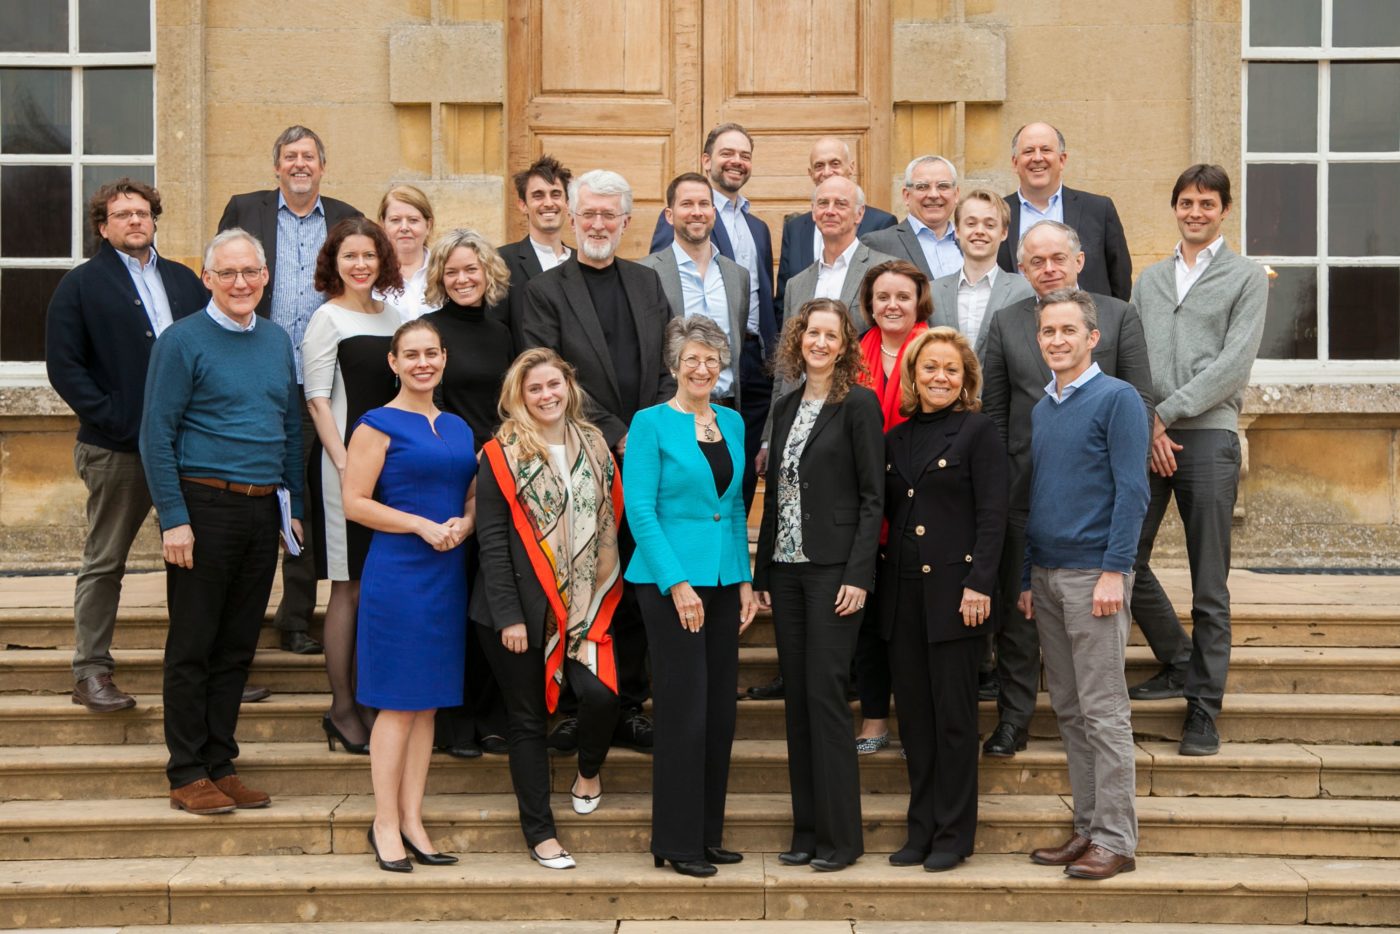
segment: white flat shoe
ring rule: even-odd
[[[542,857],[532,847],[527,849],[533,861],[545,868],[555,870],[564,870],[576,868],[576,863],[572,856],[566,851],[562,850],[556,855],[548,858]]]
[[[598,807],[601,801],[601,791],[596,795],[592,796],[575,794],[572,786],[570,793],[573,810],[580,815],[585,815],[593,813]]]

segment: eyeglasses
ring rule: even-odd
[[[247,284],[254,284],[260,279],[265,267],[259,267],[250,269],[229,269],[223,270],[211,269],[210,271],[217,279],[221,285],[227,286],[232,285],[240,275]]]
[[[595,220],[600,220],[609,225],[625,215],[621,213],[610,211],[588,210],[577,213],[577,217],[590,224]]]
[[[720,358],[716,356],[701,357],[694,355],[689,355],[682,358],[681,362],[685,368],[693,370],[703,367],[711,371],[718,371],[723,367]]]
[[[930,188],[935,188],[941,194],[946,194],[951,192],[957,188],[956,183],[945,181],[934,183],[919,181],[907,186],[910,190],[920,194],[928,192]]]
[[[107,214],[109,220],[113,220],[124,222],[133,219],[141,221],[151,220],[153,216],[150,211],[142,210],[124,210]]]

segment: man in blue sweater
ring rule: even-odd
[[[162,532],[170,623],[165,647],[163,691],[165,739],[170,755],[167,767],[172,807],[203,815],[269,805],[270,797],[243,785],[232,764],[239,752],[234,736],[243,691],[276,568],[281,520],[276,490],[284,486],[290,495],[291,533],[300,538],[302,471],[300,428],[302,402],[297,391],[291,342],[285,331],[257,318],[256,310],[267,280],[266,257],[259,242],[240,228],[218,233],[205,252],[203,282],[213,295],[206,309],[173,324],[157,342],[151,356],[140,440],[141,457]]]
[[[1054,377],[1032,412],[1032,468],[1026,554],[1019,608],[1038,629],[1051,699],[1066,751],[1073,801],[1073,834],[1064,845],[1033,850],[1031,860],[1044,865],[1063,865],[1070,876],[1099,881],[1133,869],[1137,835],[1134,750],[1124,659],[1130,621],[1129,603],[1137,541],[1148,504],[1147,464],[1149,435],[1146,406],[1130,383],[1103,374],[1091,354],[1099,339],[1095,301],[1086,291],[1061,289],[1042,296],[1038,311],[1037,343]]]

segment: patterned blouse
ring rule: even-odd
[[[800,459],[811,431],[824,404],[823,400],[804,400],[799,403],[798,411],[784,447],[778,473],[778,518],[773,560],[782,563],[804,563],[809,560],[802,550],[802,509],[799,470]]]

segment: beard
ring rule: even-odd
[[[601,241],[596,241],[585,237],[581,239],[579,248],[587,258],[595,262],[604,262],[612,258],[618,245],[611,240]]]

